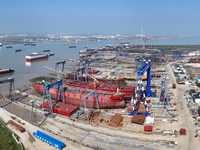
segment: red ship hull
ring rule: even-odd
[[[124,86],[122,85],[127,85],[126,80],[125,78],[118,78],[114,79],[108,78],[104,77],[106,78],[95,78],[99,81],[98,82],[111,84],[114,85],[119,85]],[[87,81],[89,81],[93,82],[95,80],[91,79],[93,78],[87,77],[85,80],[85,77],[82,77],[82,81],[86,81],[87,78]],[[70,73],[69,75],[68,73],[68,78],[73,79],[74,79],[74,73]],[[79,75],[79,81],[81,81],[81,77]]]
[[[99,108],[104,109],[120,108],[124,108],[125,107],[124,94],[111,95],[109,94],[101,94],[97,93]],[[64,93],[64,102],[67,104],[75,105],[77,106],[81,106],[82,98],[89,93],[84,91],[78,92],[77,92],[65,90]],[[97,109],[98,107],[97,102],[95,98],[95,96],[92,100],[92,96],[89,96],[86,101],[86,106],[89,108],[93,108]],[[43,93],[44,89],[44,85],[38,84],[32,84],[33,88],[37,90],[38,92]],[[57,91],[56,89],[52,88],[49,91],[49,93],[53,99],[56,99]],[[61,100],[62,99],[62,95],[60,90],[59,94],[59,98],[57,99]],[[83,101],[83,107],[85,107],[85,103]]]
[[[133,95],[133,93],[134,87],[130,86],[121,86],[123,87],[115,86],[110,86],[109,84],[103,83],[97,83],[95,89],[96,90],[111,92],[117,92],[117,88],[118,88],[120,92],[125,93],[125,97],[127,98],[131,98]],[[64,81],[63,79],[63,83],[68,86],[74,87],[78,87],[81,88],[94,90],[94,87],[93,82],[81,82],[69,80],[65,79]]]
[[[99,70],[95,70],[87,69],[87,73],[90,74],[96,74],[100,71]],[[85,71],[82,72],[85,73]]]

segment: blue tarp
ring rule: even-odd
[[[65,147],[65,143],[62,142],[44,133],[38,130],[37,129],[37,133],[33,132],[33,136],[51,145],[59,149],[61,149]]]

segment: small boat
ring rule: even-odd
[[[120,44],[130,44],[130,42],[120,42]]]
[[[45,58],[49,57],[48,56],[47,54],[43,53],[38,54],[38,53],[35,52],[30,55],[27,55],[26,58],[27,61],[35,60]]]
[[[37,45],[33,43],[32,45],[31,43],[31,46],[35,46]]]
[[[8,46],[5,48],[12,48],[12,46]]]
[[[52,52],[45,52],[45,54],[47,54],[49,56],[53,56],[55,54]]]
[[[14,69],[10,68],[11,69],[7,68],[0,68],[0,75],[8,73],[10,73],[14,72]]]
[[[20,49],[16,50],[14,51],[16,52],[20,52],[22,50]]]
[[[95,49],[86,49],[84,50],[80,50],[79,53],[81,55],[85,55],[83,54],[87,55],[91,55],[97,53],[97,50]]]
[[[49,51],[51,50],[43,50],[43,52],[49,56],[53,56],[55,54],[52,52]]]
[[[24,46],[31,45],[31,43],[24,43]]]
[[[50,52],[50,50],[43,50],[43,52]]]
[[[2,47],[2,43],[0,43],[0,47]]]
[[[68,46],[68,48],[76,48],[76,46]]]

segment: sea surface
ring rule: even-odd
[[[49,76],[49,73],[54,73],[56,72],[51,70],[43,67],[44,66],[51,67],[49,68],[55,69],[55,66],[56,62],[62,61],[64,59],[79,59],[79,51],[85,49],[85,46],[88,46],[90,48],[99,48],[103,46],[107,45],[111,42],[105,41],[107,42],[72,42],[68,43],[64,42],[59,42],[41,43],[37,43],[36,46],[29,46],[31,45],[24,46],[24,44],[6,45],[2,45],[4,46],[0,48],[0,68],[12,68],[16,71],[15,72],[11,74],[0,75],[0,80],[4,80],[10,78],[8,77],[13,77],[15,80],[14,85],[15,83],[15,89],[24,87],[22,86],[30,84],[29,80],[35,77],[44,76]],[[26,61],[25,56],[30,54],[34,52],[41,53],[44,51],[42,50],[49,50],[54,53],[54,56],[47,57],[49,58],[47,59],[43,59],[31,61]],[[6,90],[8,94],[9,84],[10,83],[6,83],[4,84],[0,84],[0,94],[5,93]],[[75,62],[71,62],[67,61],[66,62],[65,70],[69,70]],[[76,48],[68,48],[68,46],[76,46]],[[14,51],[19,49],[23,50],[19,52]],[[12,46],[12,48],[5,48],[8,46]]]
[[[46,76],[50,73],[55,73],[55,72],[42,66],[46,66],[54,69],[56,63],[64,59],[79,59],[79,51],[85,49],[85,46],[88,46],[90,48],[98,48],[109,45],[120,45],[118,41],[92,41],[90,42],[59,42],[41,43],[37,43],[36,46],[29,46],[31,45],[24,46],[24,44],[20,44],[10,45],[12,48],[5,48],[9,45],[4,45],[0,49],[0,68],[12,68],[16,71],[13,74],[3,75],[0,76],[0,80],[8,79],[9,77],[13,77],[15,80],[14,85],[15,83],[15,89],[24,87],[22,86],[30,84],[29,80],[35,77],[42,76]],[[193,38],[170,39],[164,39],[152,40],[151,44],[154,45],[200,45],[200,37],[191,37]],[[49,50],[54,53],[54,56],[50,56],[48,59],[44,59],[28,62],[25,60],[25,56],[35,52],[40,53],[44,50]],[[0,94],[8,94],[9,82],[4,84],[0,84]],[[132,44],[142,44],[142,40],[135,40],[133,41],[128,41]],[[66,62],[66,68],[64,69],[72,68],[73,62]],[[76,48],[68,48],[68,46],[76,46]],[[20,49],[23,51],[17,52],[14,51]]]

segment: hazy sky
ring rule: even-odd
[[[74,33],[117,34],[126,34],[135,35],[141,32],[141,26],[144,30],[144,34],[151,35],[200,35],[200,0],[0,0],[0,33],[6,34],[31,33],[41,33],[39,34],[48,33],[54,34],[67,33]]]

